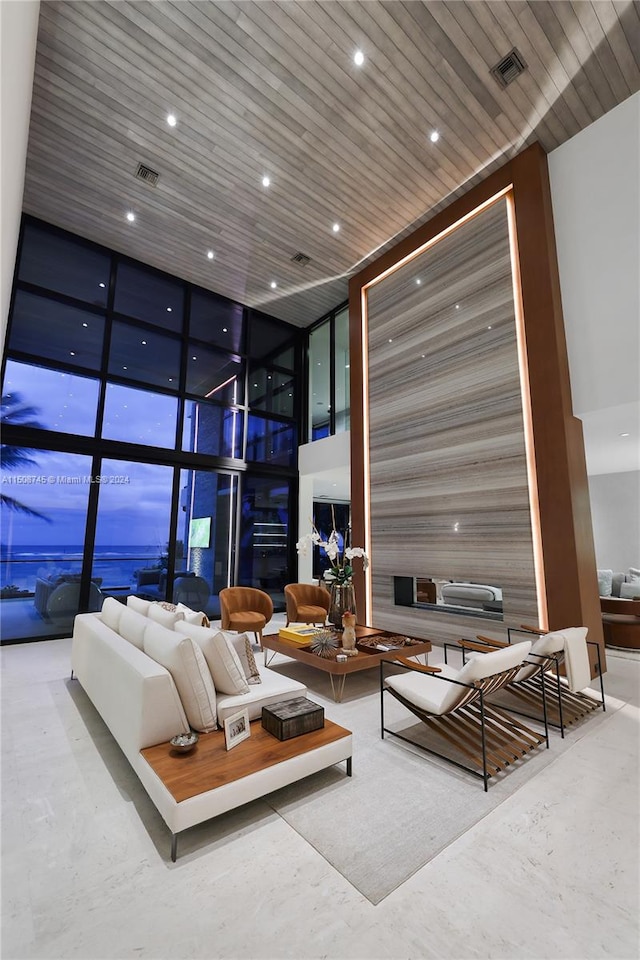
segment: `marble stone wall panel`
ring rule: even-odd
[[[518,361],[506,208],[503,199],[372,288],[368,294],[368,324],[371,545],[374,620],[391,629],[459,634],[466,617],[394,606],[393,576],[425,576],[494,584],[503,589],[505,621],[536,620],[537,609],[521,392]],[[487,624],[475,618],[470,621],[480,633]]]

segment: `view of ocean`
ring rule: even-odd
[[[34,591],[36,578],[81,572],[83,549],[81,545],[61,547],[38,545],[13,546],[9,548],[3,543],[0,547],[0,589],[13,585],[21,590]],[[92,577],[101,579],[105,587],[125,587],[135,583],[135,571],[142,567],[154,564],[162,552],[161,546],[153,545],[109,545],[109,547],[95,547]]]

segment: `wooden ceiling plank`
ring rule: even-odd
[[[593,5],[593,10],[607,39],[611,52],[611,56],[615,64],[619,66],[620,81],[631,94],[640,88],[640,67],[629,44],[619,16],[614,4],[607,0],[601,0]],[[638,30],[640,34],[640,24]]]
[[[557,2],[554,8],[555,13],[575,51],[581,66],[581,70],[588,79],[593,91],[594,100],[599,106],[598,117],[602,115],[614,106],[615,100],[612,88],[605,73],[602,68],[598,59],[594,54],[590,43],[582,24],[582,17],[577,14],[570,2]],[[588,4],[585,0],[585,9]]]
[[[618,17],[619,23],[623,32],[637,68],[640,69],[640,4],[629,0],[613,0],[613,5]]]

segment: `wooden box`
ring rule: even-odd
[[[324,724],[324,708],[304,697],[300,697],[278,702],[262,708],[262,727],[279,740],[282,741],[323,728]]]

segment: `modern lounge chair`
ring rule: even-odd
[[[313,584],[297,583],[295,584],[287,584],[284,588],[286,603],[286,626],[290,623],[307,623],[325,625],[331,599],[329,591],[323,587]]]
[[[254,633],[258,644],[262,649],[262,631],[273,615],[273,602],[268,594],[256,588],[239,586],[225,588],[219,592],[221,615],[221,629],[226,630]]]
[[[549,746],[547,725],[543,734],[536,733],[502,709],[487,705],[487,696],[514,680],[531,648],[531,642],[526,640],[469,660],[459,671],[445,664],[424,666],[403,657],[380,663],[381,693],[381,737],[389,733],[472,772],[483,779],[485,792],[488,788],[488,780],[511,765],[544,742]],[[385,692],[390,694],[427,725],[431,731],[466,761],[457,760],[385,726],[384,708]],[[406,673],[385,676],[385,668],[391,664],[405,668]]]
[[[515,677],[501,692],[499,698],[502,705],[508,705],[510,710],[533,719],[541,719],[544,707],[549,725],[559,728],[563,739],[566,727],[572,725],[600,707],[606,711],[599,644],[587,641],[587,627],[573,627],[547,633],[537,628],[523,625],[519,628],[510,628],[508,634],[521,633],[534,637],[529,656]],[[459,641],[458,646],[463,647],[463,662],[468,651],[478,654],[507,647],[509,643],[486,637],[477,637],[476,641]],[[591,679],[588,652],[588,646],[595,647],[601,691],[601,701],[585,690]],[[564,663],[566,678],[562,676],[560,668]]]

